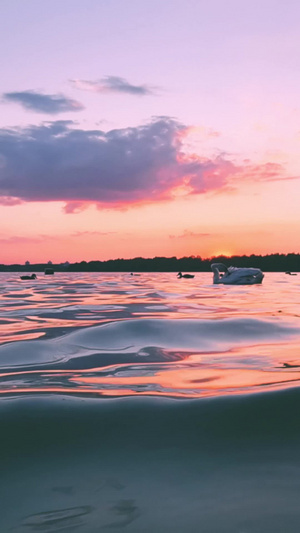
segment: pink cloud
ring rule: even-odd
[[[9,196],[0,196],[0,205],[7,206],[13,206],[22,204],[24,202],[20,199],[15,197]]]
[[[157,117],[151,122],[141,126],[107,131],[76,129],[71,121],[57,121],[22,129],[0,130],[1,161],[0,174],[0,205],[15,205],[24,201],[64,201],[66,213],[78,213],[93,203],[101,208],[121,208],[172,199],[176,196],[202,194],[213,191],[225,191],[237,186],[240,181],[272,181],[285,178],[284,169],[281,165],[272,162],[261,165],[254,165],[247,161],[242,164],[238,164],[228,158],[225,154],[209,158],[186,152],[184,142],[191,129],[169,117]]]

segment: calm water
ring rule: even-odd
[[[103,531],[156,532],[235,533],[298,532],[300,528],[300,456],[299,394],[300,366],[300,276],[267,273],[261,286],[213,286],[211,273],[197,273],[194,279],[177,279],[173,273],[130,275],[126,273],[86,273],[39,275],[37,280],[21,281],[18,273],[0,273],[0,355],[1,475],[2,509],[0,520],[0,532],[95,532]]]

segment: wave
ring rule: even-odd
[[[279,347],[288,341],[291,346],[299,339],[300,329],[284,321],[247,318],[235,319],[193,320],[184,319],[172,320],[138,319],[124,320],[78,330],[53,339],[15,342],[0,346],[0,393],[48,392],[59,393],[64,389],[70,393],[110,395],[153,394],[180,397],[225,394],[236,391],[256,390],[265,386],[290,386],[299,380],[298,364],[274,362],[268,352],[267,347],[273,344]],[[264,346],[267,353],[261,354]]]

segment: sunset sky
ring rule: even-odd
[[[87,261],[119,258],[199,255],[204,258],[220,254],[299,253],[300,209],[300,3],[296,0],[2,0],[0,4],[0,56],[1,72],[0,105],[0,263]]]

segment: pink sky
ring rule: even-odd
[[[214,0],[208,3],[191,0],[128,0],[98,1],[48,0],[44,2],[11,0],[0,5],[2,72],[0,130],[0,223],[1,263],[82,261],[137,257],[232,254],[299,253],[299,202],[300,198],[299,161],[300,123],[298,54],[300,42],[298,27],[300,6],[292,1],[261,0],[249,2]]]

